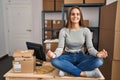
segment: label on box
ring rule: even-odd
[[[47,31],[45,31],[45,34],[47,34]]]
[[[47,27],[47,24],[45,24],[45,27]]]
[[[47,44],[46,45],[46,49],[51,49],[51,44],[49,43]]]
[[[47,36],[44,37],[47,38]]]
[[[56,22],[57,21],[53,20],[53,24],[56,24]]]
[[[45,20],[45,24],[47,24],[47,20]]]
[[[19,62],[14,62],[13,67],[15,72],[21,72],[21,63]]]
[[[60,24],[60,21],[58,19],[57,24]]]

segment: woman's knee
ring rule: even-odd
[[[59,59],[55,58],[51,60],[51,64],[54,66],[57,66],[59,63]]]
[[[104,61],[102,58],[97,58],[96,61],[96,63],[98,66],[99,67],[103,65]]]

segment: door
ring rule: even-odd
[[[32,10],[31,5],[27,4],[7,4],[6,13],[7,22],[8,32],[8,41],[9,45],[8,43],[9,49],[10,54],[11,56],[14,51],[19,49],[20,50],[24,50],[26,49],[26,45],[25,42],[28,41],[32,41],[32,30],[33,32],[32,28],[33,30],[32,26],[33,28],[32,23]]]

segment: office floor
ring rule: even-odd
[[[10,70],[11,67],[12,69],[12,63],[13,57],[11,56],[7,56],[1,59],[0,60],[0,80],[5,80],[5,78],[3,76],[6,72]]]

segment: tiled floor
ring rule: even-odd
[[[1,59],[0,60],[0,80],[4,80],[6,79],[2,76],[8,71],[9,71],[12,66],[12,62],[13,58],[12,56],[7,56]]]

